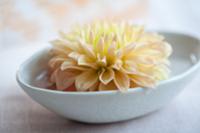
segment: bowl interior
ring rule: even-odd
[[[172,56],[170,58],[171,66],[170,64],[171,72],[171,76],[172,78],[178,75],[183,73],[189,69],[199,61],[200,55],[200,47],[199,43],[200,43],[198,39],[191,36],[181,34],[171,33],[161,33],[165,38],[172,46],[173,50]]]
[[[171,70],[171,77],[169,78],[173,78],[183,73],[189,69],[193,66],[198,62],[200,57],[200,52],[199,54],[200,49],[199,40],[193,37],[186,35],[174,33],[171,33],[161,32],[162,36],[163,34],[165,38],[172,46],[173,50],[172,56],[170,57],[171,65],[170,64]],[[50,47],[47,48],[42,50],[37,53],[30,58],[24,63],[20,69],[19,75],[23,81],[24,82],[30,85],[36,86],[41,88],[45,88],[45,87],[50,85],[47,81],[47,74],[48,76],[47,67],[48,61],[50,57],[49,53]]]

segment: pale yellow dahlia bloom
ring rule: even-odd
[[[52,51],[53,55],[49,62],[49,65],[51,69],[51,76],[50,81],[56,84],[57,90],[66,90],[69,86],[75,85],[76,91],[90,91],[113,90],[125,91],[129,88],[141,87],[154,88],[159,81],[168,78],[169,69],[168,68],[169,62],[168,58],[172,51],[171,46],[165,41],[163,37],[155,33],[151,33],[145,32],[143,27],[124,23],[108,23],[104,22],[102,23],[95,23],[75,28],[75,29],[68,33],[60,33],[60,38],[52,42],[53,46]]]

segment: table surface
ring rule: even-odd
[[[29,56],[39,49],[38,47],[27,47],[23,48],[12,49],[5,51],[0,51],[0,133],[64,133],[120,133],[133,133],[156,133],[160,132],[165,133],[199,133],[200,131],[200,86],[199,88],[200,75],[199,73],[193,81],[187,85],[185,89],[167,106],[151,114],[135,119],[123,122],[108,124],[93,125],[89,124],[80,123],[68,120],[57,115],[49,111],[35,102],[20,89],[15,79],[15,74],[21,62],[22,62]]]

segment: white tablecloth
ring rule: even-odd
[[[200,74],[186,87],[182,93],[167,106],[149,115],[128,121],[118,123],[95,125],[86,124],[74,122],[61,117],[49,111],[35,102],[28,96],[23,92],[17,84],[15,78],[15,74],[18,67],[22,61],[39,48],[29,47],[24,48],[13,49],[1,52],[0,53],[0,133],[67,133],[134,133],[200,133],[200,89],[199,85],[200,79]]]

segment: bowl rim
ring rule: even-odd
[[[31,85],[24,81],[21,75],[21,72],[23,72],[23,69],[26,64],[28,64],[31,59],[34,58],[43,51],[51,48],[49,46],[45,46],[47,47],[42,48],[38,51],[35,53],[34,53],[23,62],[19,67],[16,73],[16,79],[19,85],[22,85],[26,87],[27,88],[34,90],[43,92],[56,94],[80,95],[102,95],[106,94],[106,95],[110,94],[119,93],[121,92],[118,90],[113,90],[99,91],[83,92],[63,91],[46,89],[44,88],[38,87]],[[200,60],[197,61],[197,62],[184,72],[171,78],[161,81],[156,85],[159,86],[167,84],[178,80],[181,79],[186,76],[198,69],[200,66]],[[164,34],[172,34],[177,35],[186,36],[190,38],[194,39],[198,41],[198,45],[200,45],[200,39],[197,35],[189,33],[185,33],[178,31],[159,30],[155,31],[155,29],[153,32]],[[140,92],[147,90],[148,88],[146,89],[141,87],[138,87],[134,88],[129,88],[124,94]],[[156,89],[151,89],[151,90],[155,90]]]

